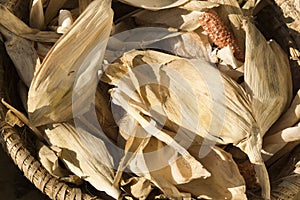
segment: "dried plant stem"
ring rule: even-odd
[[[244,61],[245,57],[244,52],[242,51],[233,35],[229,30],[223,21],[214,10],[210,9],[210,10],[203,12],[203,14],[199,17],[199,21],[204,30],[206,31],[210,39],[220,48],[227,47],[225,46],[230,46],[236,58],[241,61]]]

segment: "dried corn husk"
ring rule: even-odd
[[[112,21],[112,12],[110,8],[110,0],[105,1],[97,0],[90,4],[83,14],[77,19],[72,27],[54,46],[50,51],[44,60],[40,69],[36,71],[35,76],[29,90],[28,106],[28,110],[31,121],[36,125],[40,125],[54,122],[65,121],[72,118],[72,95],[76,95],[73,99],[73,109],[79,108],[82,109],[82,101],[86,105],[94,99],[84,99],[88,96],[87,92],[94,94],[95,89],[92,91],[91,87],[96,88],[97,79],[96,75],[97,71],[97,67],[103,58],[104,51],[111,27]],[[73,93],[73,86],[77,77],[78,81],[76,83],[77,91]],[[90,76],[94,72],[93,78]]]
[[[36,50],[39,57],[41,61],[42,62],[50,50],[52,46],[51,44],[45,43],[40,43],[38,42],[36,46]]]
[[[110,63],[120,56],[125,52],[129,51],[133,49],[148,49],[146,48],[162,49],[173,54],[181,57],[192,58],[199,58],[207,61],[216,62],[216,58],[211,55],[212,48],[210,44],[207,36],[201,33],[197,30],[192,32],[176,32],[164,28],[152,27],[143,27],[139,28],[136,28],[132,30],[124,31],[112,36],[109,40],[105,56],[105,60],[106,60]]]
[[[202,137],[208,140],[223,144],[233,143],[247,153],[251,161],[256,164],[257,173],[263,187],[264,195],[268,198],[270,190],[267,173],[260,154],[261,145],[261,139],[258,127],[251,113],[251,103],[243,89],[232,80],[215,69],[204,61],[193,62],[177,57],[153,51],[132,51],[125,54],[118,60],[107,68],[102,80],[119,87],[113,89],[111,94],[114,102],[123,108],[141,124],[145,124],[147,120],[143,118],[143,115],[148,116],[156,120],[158,124],[163,124],[171,130],[177,132],[179,127]],[[167,144],[171,143],[161,134],[152,135]],[[177,146],[175,142],[174,148],[180,153],[186,152]],[[189,140],[184,140],[189,144],[194,139],[192,135]],[[222,91],[212,88],[223,88]],[[193,99],[199,99],[195,101],[190,101]],[[134,111],[136,108],[140,112]],[[160,121],[163,119],[168,119],[165,121]],[[209,100],[213,97],[214,101]]]
[[[200,24],[198,20],[200,16],[202,13],[199,11],[190,11],[185,9],[179,8],[173,8],[171,9],[163,10],[159,11],[155,11],[143,10],[134,14],[131,16],[135,22],[138,26],[144,26],[149,27],[153,26],[168,27],[176,28],[180,30],[192,31],[200,27]]]
[[[44,28],[44,16],[43,5],[42,0],[33,0],[30,12],[30,16],[29,23],[32,28],[35,28],[41,30]]]
[[[275,41],[267,42],[261,33],[256,29],[254,25],[249,22],[244,22],[244,28],[246,32],[246,49],[245,72],[245,81],[247,85],[246,90],[251,96],[252,100],[253,114],[259,126],[262,137],[271,126],[288,107],[292,98],[292,83],[290,70],[287,56]]]
[[[202,66],[195,66],[201,71],[197,71],[191,63],[184,59],[174,56],[153,51],[133,51],[124,54],[122,58],[105,70],[105,76],[102,80],[114,85],[119,85],[114,91],[116,95],[122,94],[132,96],[134,101],[129,103],[136,106],[142,106],[136,103],[148,102],[145,106],[139,107],[144,114],[149,114],[150,108],[155,105],[159,104],[161,100],[156,98],[155,96],[168,95],[162,108],[157,107],[157,113],[164,115],[173,122],[204,137],[208,137],[216,140],[221,143],[236,143],[237,138],[244,138],[244,136],[235,135],[235,137],[226,134],[227,131],[234,129],[236,123],[225,123],[230,125],[226,125],[231,127],[223,127],[221,134],[209,132],[213,137],[208,136],[210,117],[204,117],[204,115],[213,115],[208,112],[212,103],[206,95],[204,91],[198,91],[199,88],[209,91],[204,75],[201,76],[200,73],[210,73],[214,74],[214,82],[221,81],[221,88],[224,88],[225,92],[232,95],[227,99],[225,95],[222,100],[229,104],[235,101],[232,94],[236,94],[236,100],[235,105],[225,106],[238,106],[239,109],[231,109],[236,110],[242,109],[244,112],[238,114],[232,111],[226,111],[225,120],[238,120],[240,115],[248,122],[243,122],[244,126],[239,124],[239,131],[233,131],[230,135],[243,132],[246,133],[252,132],[255,124],[250,113],[249,102],[242,88],[235,84],[232,80],[221,74],[211,66],[207,65],[204,61],[201,61]],[[158,75],[164,71],[169,77],[175,77],[175,72],[178,71],[179,77],[170,80],[167,86],[172,87],[165,91],[161,91],[148,85],[140,87],[137,82],[132,85],[127,77],[132,74],[132,82],[134,77],[138,80],[143,80],[154,81],[158,84],[162,84],[159,78],[165,78]],[[189,125],[182,123],[183,115],[184,108],[182,111],[171,107],[178,106],[185,102],[184,99],[194,99],[187,97],[192,97],[194,92],[196,98],[202,98],[200,103],[199,108],[195,107],[200,113],[195,113],[195,110],[184,110],[191,115],[188,119],[195,120],[195,122],[187,122]],[[181,90],[181,100],[174,96],[180,89],[175,88],[184,82],[189,85],[180,86],[182,87],[187,86],[191,87],[196,84],[197,88],[193,88],[189,91]],[[144,63],[149,65],[149,69],[146,68],[142,70],[153,70],[153,72],[150,71],[142,73],[138,67]],[[134,93],[135,97],[127,93],[134,88],[139,93]],[[196,128],[198,123],[205,127]],[[223,122],[221,118],[216,118],[220,120],[216,125]],[[230,119],[229,115],[237,116]],[[157,66],[162,66],[165,68],[159,69]],[[201,103],[205,100],[208,103]],[[117,95],[112,97],[118,98]],[[181,77],[182,81],[178,81]],[[213,84],[213,80],[209,83]],[[220,106],[224,104],[220,102]],[[200,77],[204,78],[201,81]],[[150,96],[152,91],[153,96]],[[145,76],[149,77],[147,80]],[[191,101],[189,104],[193,105]],[[207,111],[201,110],[208,109]],[[170,93],[167,92],[169,89]],[[140,91],[142,89],[145,91]],[[160,94],[160,92],[165,92]],[[252,125],[253,127],[248,127]]]
[[[87,150],[86,146],[82,144],[78,131],[81,131],[70,122],[71,123],[65,123],[49,125],[45,130],[45,133],[50,144],[61,148],[60,159],[64,162],[68,169],[78,176],[87,181],[91,183],[97,190],[104,191],[109,195],[115,198],[119,198],[120,191],[113,186],[113,179],[114,173],[112,169],[113,165],[111,156],[101,140],[97,140],[97,144],[93,143],[97,147],[97,151],[98,155],[101,154],[101,160],[96,158],[94,153]]]
[[[80,0],[78,1],[79,3],[79,12],[82,13],[88,6],[92,1],[93,0]]]
[[[134,197],[138,199],[144,200],[148,198],[147,197],[152,190],[151,182],[147,179],[142,177],[132,177],[126,180],[122,180],[121,185],[124,190]]]
[[[249,22],[244,21],[244,28],[246,32],[246,47],[245,70],[245,76],[246,90],[251,97],[252,105],[252,113],[258,125],[260,136],[262,137],[271,126],[288,107],[292,97],[292,88],[291,77],[288,60],[285,54],[279,46],[279,45],[272,41],[271,40],[268,44],[265,39],[255,26]],[[256,165],[255,169],[262,187],[262,193],[264,197],[268,199],[270,194],[270,190],[268,176],[264,166],[262,165]],[[262,147],[261,138],[260,137],[257,145],[260,150]],[[251,158],[249,154],[248,155],[251,161]],[[265,59],[267,56],[268,60]]]
[[[6,29],[4,27],[0,26],[0,31],[5,38],[5,44],[6,50],[11,59],[12,60],[21,79],[26,85],[28,87],[29,87],[33,78],[35,69],[39,67],[40,65],[41,64],[33,43],[32,41],[25,39],[21,37],[17,36]]]
[[[216,62],[216,60],[211,53],[212,52],[212,48],[210,44],[207,36],[202,34],[203,33],[198,33],[198,30],[191,32],[184,32],[178,36],[166,39],[158,42],[159,46],[161,46],[165,49],[168,49],[171,53],[180,57],[189,58],[199,59],[208,61],[209,62]]]
[[[55,152],[47,146],[40,142],[37,142],[36,149],[37,147],[38,153],[38,158],[41,163],[50,174],[57,178],[65,178],[67,177],[72,174],[67,170],[63,168],[59,165],[59,159]]]
[[[42,31],[36,30],[38,29],[33,29],[29,27],[22,21],[14,15],[4,6],[0,4],[0,24],[8,30],[15,34],[16,35],[33,41],[48,42],[56,42],[59,37],[59,35],[53,32]]]
[[[177,153],[170,147],[153,137],[152,137],[134,121],[128,114],[121,120],[120,127],[120,132],[127,140],[126,144],[127,148],[127,158],[125,158],[123,164],[129,165],[129,169],[135,173],[152,181],[169,197],[186,197],[190,195],[181,192],[177,189],[190,193],[194,196],[201,197],[205,196],[211,198],[222,196],[232,197],[234,199],[245,199],[245,187],[244,182],[236,166],[230,156],[222,150],[214,146],[210,154],[199,160],[212,172],[211,176],[207,177],[206,173],[200,173],[200,171],[193,171],[191,167],[197,163],[193,162],[189,162],[182,157],[176,157]],[[175,135],[176,141],[180,141],[182,145],[189,140],[181,135],[163,130],[163,132],[171,135]],[[201,147],[201,145],[195,144],[188,150],[192,152],[194,157],[198,158]],[[221,167],[223,169],[220,175],[217,174],[217,173]],[[228,173],[223,173],[225,169]],[[235,180],[231,179],[235,176]],[[197,187],[201,184],[201,188]],[[211,161],[215,164],[210,164]]]
[[[47,8],[45,12],[45,25],[49,25],[47,24],[57,15],[59,11],[65,3],[68,0],[49,0],[49,2],[47,6]]]
[[[191,0],[155,0],[151,1],[143,0],[120,0],[121,2],[126,3],[133,6],[147,9],[152,10],[158,10],[170,8],[179,6]]]
[[[218,199],[221,197],[225,199],[234,199],[238,200],[247,199],[245,194],[246,188],[244,181],[235,163],[232,159],[231,155],[220,148],[216,146],[214,146],[206,157],[200,159],[200,161],[211,174],[211,176],[205,179],[199,179],[193,180],[189,183],[176,186],[182,191],[189,192],[195,196],[199,198],[210,199]],[[196,157],[201,147],[202,146],[196,145],[190,147],[189,151]]]
[[[197,11],[202,11],[216,7],[217,7],[221,4],[210,1],[202,1],[192,0],[188,2],[183,5],[182,5],[178,8],[184,8],[182,9]]]
[[[300,90],[299,90],[293,100],[290,106],[286,112],[282,115],[270,129],[268,132],[271,134],[275,133],[284,129],[295,125],[300,119]]]
[[[58,20],[58,26],[57,31],[58,33],[62,33],[62,34],[67,32],[70,28],[73,23],[73,20],[71,12],[67,10],[60,10]]]

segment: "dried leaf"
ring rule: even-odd
[[[74,126],[74,124],[70,123],[64,123],[60,124],[56,124],[50,125],[45,130],[49,143],[54,146],[61,148],[60,158],[71,171],[78,176],[91,183],[97,190],[104,191],[109,195],[115,198],[118,198],[120,194],[119,190],[113,186],[113,179],[114,173],[112,169],[112,159],[109,153],[104,144],[101,140],[98,140],[93,143],[97,146],[97,153],[101,155],[100,160],[95,155],[95,154],[87,150],[86,146],[81,142],[80,131],[83,131]]]
[[[299,90],[293,100],[290,106],[286,112],[281,116],[280,117],[270,129],[268,132],[271,134],[275,133],[284,129],[292,126],[296,124],[300,119],[300,90]]]
[[[14,113],[14,115],[18,117],[19,119],[20,120],[33,131],[38,138],[42,141],[44,141],[43,135],[35,126],[31,124],[29,120],[25,115],[15,108],[6,102],[5,101],[4,99],[1,99],[1,103],[8,109]]]
[[[33,0],[30,12],[30,16],[29,23],[32,28],[37,28],[35,29],[43,30],[44,26],[44,17],[43,4],[42,0]]]
[[[72,108],[79,112],[83,105],[87,105],[94,100],[88,98],[91,96],[87,92],[94,94],[97,85],[97,68],[102,60],[108,37],[110,32],[112,21],[112,12],[110,8],[110,1],[105,1],[97,0],[90,4],[83,14],[77,19],[72,27],[54,46],[50,51],[44,60],[40,69],[36,71],[35,76],[29,90],[28,107],[29,116],[33,124],[37,126],[53,122],[65,121],[72,118]],[[77,89],[73,92],[73,85]],[[72,94],[74,102],[72,103]]]
[[[252,113],[250,100],[244,90],[235,82],[215,69],[209,64],[204,61],[194,60],[189,60],[149,50],[150,51],[133,51],[125,53],[121,58],[107,68],[102,80],[116,86],[111,93],[114,103],[120,106],[124,109],[140,123],[142,127],[147,127],[148,121],[144,119],[143,115],[147,116],[155,120],[155,123],[163,125],[176,132],[183,129],[200,136],[207,140],[223,144],[228,144],[232,143],[248,154],[251,163],[256,164],[256,171],[263,188],[263,193],[267,199],[270,194],[270,189],[268,179],[268,175],[261,156],[262,141],[258,127]],[[174,144],[172,147],[178,151],[182,156],[186,154],[184,149],[177,144],[160,131],[156,130],[149,133],[159,140],[168,144]],[[136,108],[140,113],[135,111]]]
[[[57,15],[59,11],[67,0],[49,0],[49,2],[47,8],[45,12],[45,25],[49,25],[47,24]]]
[[[292,98],[292,82],[288,59],[286,55],[276,42],[273,41],[267,42],[261,33],[257,30],[255,26],[249,22],[244,22],[244,28],[246,32],[246,49],[245,72],[245,81],[247,85],[246,90],[251,95],[252,101],[253,114],[259,126],[262,137],[271,126],[288,107]]]
[[[176,186],[182,191],[189,192],[194,196],[199,198],[205,195],[209,199],[218,199],[222,197],[224,199],[234,199],[238,200],[247,199],[245,194],[246,188],[243,177],[241,176],[237,166],[233,160],[230,154],[218,147],[214,146],[211,150],[208,155],[200,159],[200,162],[211,172],[211,176],[205,179],[200,178],[192,181],[186,184]],[[196,157],[197,157],[200,148],[204,148],[199,145],[195,145],[190,147],[189,151]]]
[[[3,35],[5,38],[5,44],[6,50],[8,54],[13,62],[19,76],[26,85],[28,87],[29,87],[33,78],[35,69],[39,67],[40,65],[40,61],[34,46],[33,42],[18,36],[12,33],[1,26],[0,27],[0,31]]]
[[[121,185],[125,190],[135,198],[143,200],[147,198],[152,189],[151,183],[149,180],[142,177],[133,177],[126,180],[122,180]]]
[[[38,142],[36,147],[38,151],[38,158],[41,163],[50,174],[58,178],[66,177],[70,175],[70,172],[67,170],[62,168],[59,164],[59,159],[57,155],[47,146],[40,142]]]
[[[102,80],[106,81],[111,84],[118,86],[114,91],[117,96],[117,89],[132,97],[136,101],[149,103],[142,107],[142,112],[149,115],[150,109],[160,109],[155,111],[165,116],[175,123],[204,137],[208,137],[222,143],[234,143],[236,144],[252,131],[255,126],[255,123],[252,117],[247,97],[242,88],[227,77],[221,74],[215,69],[204,61],[200,61],[194,65],[187,60],[174,56],[153,51],[133,51],[124,54],[120,60],[106,69]],[[213,103],[210,96],[202,95],[207,93],[203,90],[209,91],[210,84],[219,84],[221,91],[223,87],[225,91],[225,97],[222,90],[219,97],[217,91],[215,97],[224,98],[217,101],[214,106],[224,107],[222,102],[226,102],[227,111],[224,119],[216,118],[217,123],[210,119],[213,115],[220,116],[220,110],[214,111],[211,106]],[[222,124],[226,121],[222,130],[215,129],[215,134],[210,129],[210,123]],[[154,90],[148,83],[158,84],[168,88],[164,88],[167,90]],[[136,100],[136,98],[130,94],[130,90],[134,90],[138,91],[140,100]],[[157,103],[162,101],[159,99],[154,99],[161,96],[164,100],[162,107],[156,107]],[[196,98],[201,98],[200,104],[189,100]],[[188,100],[190,106],[200,106],[191,108],[184,105]],[[243,119],[241,123],[236,123],[238,119]],[[206,80],[206,76],[215,80]],[[130,79],[137,82],[132,85]],[[164,79],[169,81],[164,86]],[[114,99],[119,97],[112,94]],[[179,110],[178,106],[185,106]],[[190,121],[181,121],[186,118]],[[156,94],[152,97],[150,92]],[[185,113],[190,115],[188,119]],[[240,130],[238,131],[228,131],[230,130]],[[239,136],[232,134],[242,134]],[[144,81],[147,85],[142,84]],[[141,89],[145,90],[145,94]],[[228,122],[232,120],[232,124]],[[253,127],[249,127],[251,123]],[[212,86],[217,88],[217,85]],[[209,112],[216,112],[215,114]],[[197,87],[192,86],[197,85]]]
[[[200,27],[200,24],[198,20],[200,16],[202,13],[199,11],[190,11],[185,9],[179,8],[173,8],[171,9],[163,10],[159,11],[155,11],[143,10],[134,14],[131,16],[134,20],[137,25],[140,26],[160,26],[176,28],[180,30],[192,31]]]
[[[53,32],[44,31],[40,31],[36,29],[33,29],[29,27],[22,21],[10,12],[5,6],[1,5],[0,6],[0,25],[4,27],[16,35],[33,41],[48,42],[56,42],[57,40],[60,36],[57,34]]]
[[[92,1],[93,0],[80,0],[78,1],[79,3],[79,12],[82,13],[88,6]]]
[[[62,33],[62,34],[67,32],[70,28],[73,23],[73,20],[71,12],[67,10],[60,10],[59,15],[58,22],[58,26],[57,31],[58,33]]]
[[[204,11],[208,9],[215,8],[213,7],[217,7],[221,4],[217,3],[216,3],[209,1],[204,1],[192,0],[190,1],[185,4],[179,7],[182,8],[189,10],[200,11]]]
[[[120,0],[121,2],[126,3],[133,6],[147,9],[152,10],[157,10],[170,8],[179,6],[189,1],[190,0],[154,0],[150,1],[144,0],[143,1],[139,0]]]

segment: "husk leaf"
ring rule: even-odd
[[[110,5],[110,1],[105,1],[95,0],[75,22],[71,29],[64,35],[60,39],[52,48],[44,60],[39,70],[35,74],[34,78],[29,90],[28,106],[28,110],[31,121],[37,126],[49,123],[56,122],[65,121],[72,118],[72,107],[75,109],[82,109],[82,105],[87,105],[94,99],[84,99],[91,96],[85,92],[94,93],[96,89],[97,77],[97,67],[102,60],[107,41],[111,27],[113,15]],[[77,90],[74,95],[73,87],[74,83]],[[92,83],[94,90],[90,89]],[[72,106],[72,96],[74,101]],[[81,94],[86,93],[85,96]],[[77,80],[75,84],[76,77]]]
[[[151,1],[143,0],[119,0],[122,2],[133,6],[142,8],[150,10],[158,10],[170,8],[179,6],[189,1],[190,0],[155,0]]]
[[[45,128],[45,132],[48,142],[52,145],[61,148],[60,159],[64,162],[68,169],[78,176],[91,183],[96,189],[100,191],[105,191],[109,195],[115,198],[119,197],[120,193],[119,189],[113,186],[113,179],[114,173],[112,169],[113,164],[111,156],[106,148],[104,144],[101,140],[97,140],[97,149],[98,155],[101,154],[101,161],[96,157],[94,153],[90,152],[82,142],[78,131],[83,131],[76,128],[72,122],[67,122],[69,123],[64,123],[49,125]]]

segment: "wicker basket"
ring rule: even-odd
[[[52,199],[64,200],[67,199],[98,199],[104,197],[89,194],[81,188],[71,186],[49,174],[34,156],[34,152],[30,150],[30,143],[27,143],[24,138],[24,129],[14,128],[5,122],[6,108],[0,103],[0,141],[3,147],[17,166],[31,182],[36,187]],[[293,79],[294,93],[298,91],[300,87],[300,58],[290,54],[290,47],[300,50],[300,33],[295,30],[290,29],[287,25],[289,19],[284,17],[288,11],[292,12],[291,8],[300,16],[299,7],[297,11],[294,3],[298,0],[288,0],[286,1],[277,1],[278,4],[272,1],[263,1],[262,8],[256,14],[255,21],[258,28],[260,29],[267,39],[275,39],[287,53],[290,57],[290,62]],[[8,102],[17,107],[20,103],[16,93],[16,83],[18,79],[14,70],[13,65],[5,51],[4,45],[0,41],[0,99],[5,98]],[[300,199],[296,197],[300,190],[300,175],[291,175],[294,169],[286,170],[286,178],[276,182],[272,185],[272,195],[273,199]],[[3,4],[17,16],[26,22],[28,19],[28,10],[29,0],[23,0],[5,1],[0,1]],[[299,149],[294,144],[294,150],[289,159],[293,161],[297,160]],[[261,199],[253,194],[249,194],[249,199]],[[300,18],[294,18],[298,19],[293,23],[300,26]],[[291,163],[292,167],[296,163]]]

